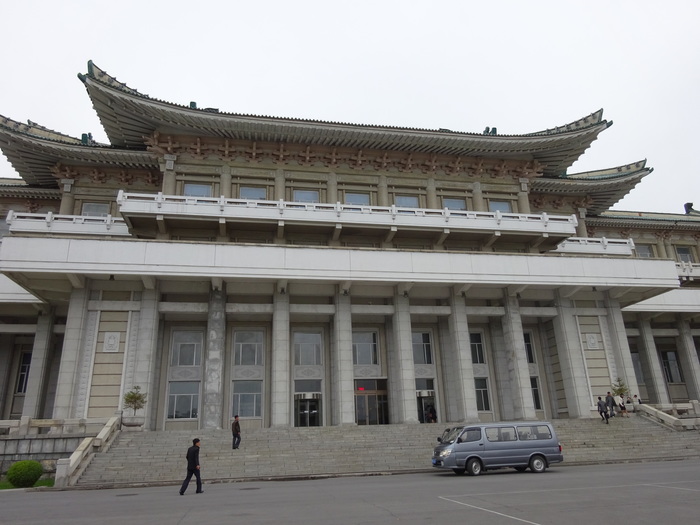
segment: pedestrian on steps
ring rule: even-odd
[[[197,483],[196,493],[203,493],[201,477],[200,473],[199,454],[201,442],[199,438],[194,438],[192,446],[188,448],[186,455],[187,463],[187,475],[183,483],[179,492],[180,495],[184,495],[185,492],[193,475],[196,477],[196,485]]]
[[[239,419],[239,415],[235,415],[234,420],[231,427],[232,433],[233,438],[232,449],[238,449],[241,441],[241,431]]]
[[[604,423],[609,424],[609,417],[607,411],[607,406],[606,404],[602,399],[599,395],[597,405],[599,414],[601,418]]]
[[[615,407],[616,403],[614,398],[611,393],[608,390],[605,400],[608,409],[609,415],[610,418],[615,417]]]

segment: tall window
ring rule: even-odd
[[[419,208],[419,197],[412,195],[396,195],[394,200],[397,207],[414,208]]]
[[[199,382],[169,382],[168,409],[168,419],[194,419],[198,417],[199,394]]]
[[[633,352],[629,355],[631,355],[632,362],[635,373],[635,375],[638,384],[644,384],[645,382],[643,373],[643,369],[641,365],[640,356],[638,352]]]
[[[211,197],[212,193],[212,186],[209,184],[191,183],[185,182],[183,188],[183,195],[187,196],[198,197]]]
[[[635,244],[635,250],[637,257],[642,258],[653,258],[654,256],[653,247],[648,244]]]
[[[303,202],[316,203],[320,202],[318,190],[310,190],[295,189],[293,192],[293,201],[298,202]]]
[[[234,365],[238,366],[243,365],[255,365],[259,366],[263,365],[263,345],[264,335],[263,331],[254,331],[236,330],[234,333]]]
[[[691,248],[690,246],[676,246],[675,249],[676,249],[677,257],[680,262],[693,263],[694,259]]]
[[[241,186],[239,191],[240,199],[251,200],[267,200],[267,191],[265,187]]]
[[[481,333],[470,333],[470,342],[472,357],[472,362],[476,364],[485,364],[485,359],[484,348]]]
[[[345,192],[344,196],[344,200],[345,204],[354,205],[370,205],[370,196],[368,193],[350,192]]]
[[[21,356],[20,364],[17,381],[16,393],[21,394],[25,394],[27,389],[31,359],[32,354],[29,352],[24,352]]]
[[[474,378],[475,384],[477,407],[478,411],[490,411],[490,406],[488,390],[488,378]]]
[[[527,358],[528,363],[535,363],[535,353],[534,346],[532,343],[531,333],[524,333],[524,339],[525,347]]]
[[[661,356],[664,372],[667,383],[683,383],[684,381],[677,354],[675,351],[662,351]]]
[[[232,416],[238,415],[241,417],[261,417],[262,407],[262,381],[233,381]]]
[[[200,366],[201,362],[203,335],[202,331],[173,331],[173,341],[171,361],[171,366]]]
[[[539,389],[538,382],[538,377],[531,377],[530,379],[532,395],[533,395],[534,408],[537,410],[541,410],[542,408]]]
[[[378,364],[377,340],[377,336],[376,332],[352,332],[353,361],[355,365],[374,365]]]
[[[466,200],[462,198],[451,198],[445,197],[442,199],[443,203],[443,208],[446,208],[450,210],[467,210]]]
[[[321,333],[315,332],[294,332],[293,337],[293,345],[295,365],[321,365],[322,341]]]
[[[498,200],[489,200],[489,211],[494,212],[498,211],[502,213],[512,213],[512,206],[510,201]]]
[[[412,341],[414,360],[414,364],[432,364],[433,362],[432,351],[430,337],[430,333],[424,332],[414,332],[412,335]]]

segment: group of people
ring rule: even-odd
[[[601,396],[598,397],[597,408],[602,421],[609,425],[609,419],[616,416],[616,412],[620,414],[623,417],[629,417],[627,409],[627,405],[641,404],[641,401],[636,394],[632,397],[623,393],[619,397],[614,396],[608,391],[604,401]]]
[[[184,495],[192,477],[195,476],[196,480],[196,493],[203,493],[200,470],[199,453],[202,441],[198,438],[194,438],[192,446],[188,448],[186,455],[187,465],[187,475],[179,491],[179,495]],[[239,416],[236,415],[231,426],[233,440],[232,445],[232,449],[238,449],[241,441],[241,430]]]

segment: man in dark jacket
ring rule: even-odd
[[[233,439],[232,448],[235,449],[239,448],[240,443],[241,439],[241,431],[239,419],[239,415],[235,415],[234,420],[231,426]]]
[[[200,439],[196,438],[193,441],[193,446],[189,447],[186,454],[187,464],[187,475],[183,483],[179,492],[180,495],[184,495],[192,476],[196,477],[197,488],[196,493],[203,493],[201,480],[199,459],[200,445]]]

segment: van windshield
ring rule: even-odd
[[[450,444],[454,443],[461,433],[464,427],[452,427],[454,428],[449,428],[444,431],[441,437],[441,442],[443,443]]]

